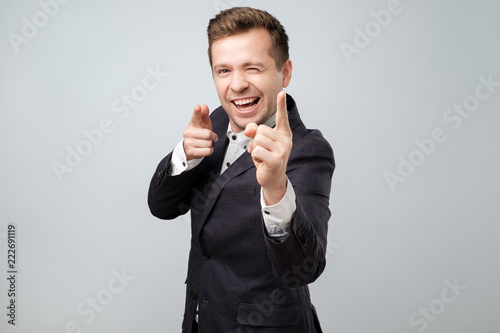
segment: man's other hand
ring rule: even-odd
[[[286,191],[287,182],[286,169],[289,157],[292,147],[292,132],[289,125],[286,103],[286,93],[282,90],[277,97],[276,125],[274,129],[264,125],[258,125],[254,123],[247,124],[244,134],[252,139],[248,147],[248,151],[251,155],[257,170],[256,173],[257,180],[262,187],[265,201],[267,205],[274,205],[281,201]]]
[[[208,156],[212,154],[214,149],[212,144],[218,140],[217,134],[212,131],[212,124],[209,115],[209,109],[207,105],[196,105],[193,112],[192,117],[188,125],[183,134],[184,141],[183,142],[183,147],[188,161]]]

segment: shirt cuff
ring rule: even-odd
[[[203,158],[195,159],[188,161],[184,151],[183,144],[183,140],[178,143],[174,149],[170,163],[169,169],[169,175],[174,176],[179,175],[184,172],[190,170],[194,168],[199,164],[200,164]]]
[[[291,182],[287,179],[287,188],[284,196],[280,202],[274,205],[268,206],[266,205],[261,189],[261,204],[264,223],[266,227],[269,236],[275,238],[283,238],[287,235],[291,228],[291,221],[296,209],[296,197]]]

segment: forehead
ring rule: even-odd
[[[222,63],[226,64],[227,63],[236,64],[244,61],[245,63],[255,61],[273,60],[272,53],[271,55],[272,45],[271,38],[269,32],[263,28],[257,28],[246,32],[228,36],[214,42],[212,46],[212,58],[214,67]]]

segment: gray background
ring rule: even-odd
[[[500,87],[480,88],[483,99],[455,130],[447,115],[454,104],[473,103],[479,76],[500,83],[499,1],[400,0],[398,13],[378,31],[372,11],[386,10],[390,1],[262,1],[258,0],[180,1],[69,1],[45,21],[39,1],[2,0],[0,7],[0,159],[0,332],[180,332],[184,302],[184,285],[190,234],[188,216],[165,222],[151,216],[146,203],[148,183],[158,162],[179,140],[196,103],[205,103],[212,109],[219,105],[206,56],[206,25],[220,9],[236,5],[248,5],[267,10],[281,20],[290,37],[293,78],[287,92],[295,97],[307,127],[320,129],[334,148],[337,164],[332,190],[328,261],[325,272],[310,288],[325,332],[408,332],[500,332],[499,157]],[[97,128],[104,118],[114,126],[78,165],[58,179],[52,163],[66,164],[67,147],[74,149],[86,138],[83,132]],[[7,325],[7,225],[17,226],[17,326]],[[112,104],[124,94],[137,93],[149,66],[169,75],[127,115],[113,112]],[[388,171],[397,175],[400,161],[411,157],[418,166],[391,188],[386,178]],[[371,28],[370,43],[346,58],[340,46],[355,45],[357,29]],[[34,16],[40,26],[37,34],[14,47],[11,33],[21,36],[25,18],[33,23]],[[426,142],[438,128],[446,138],[424,156],[415,141]],[[94,317],[90,316],[92,298],[98,301]],[[128,280],[120,284],[114,275],[124,273]]]

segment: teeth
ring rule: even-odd
[[[234,103],[238,106],[239,106],[252,103],[258,99],[259,98],[250,98],[246,99],[234,100]]]
[[[242,111],[248,111],[252,109],[254,107],[252,106],[246,107],[242,107],[238,106],[238,109]]]

